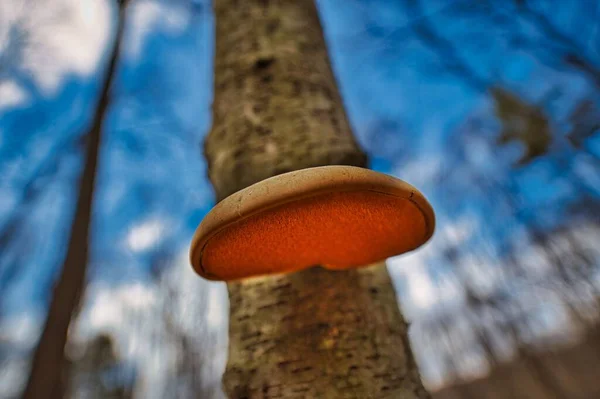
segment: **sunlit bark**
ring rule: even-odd
[[[379,398],[383,397],[404,398],[429,397],[423,387],[408,343],[407,326],[398,308],[395,293],[385,266],[380,265],[358,271],[335,272],[317,268],[282,276],[254,279],[228,284],[231,305],[229,358],[224,380],[225,390],[231,398]],[[312,0],[282,1],[245,0],[215,0],[216,26],[215,92],[212,129],[205,142],[205,153],[209,168],[209,176],[219,200],[249,185],[274,175],[307,167],[335,164],[366,166],[366,158],[352,135],[329,62],[317,11]]]

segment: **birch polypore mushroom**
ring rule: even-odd
[[[427,241],[433,234],[435,222],[433,208],[416,188],[396,178],[366,169],[347,166],[325,166],[299,170],[266,179],[233,194],[218,203],[204,218],[195,232],[190,251],[191,262],[197,273],[207,279],[228,281],[255,276],[291,272],[319,265],[329,269],[345,269],[361,267],[416,249]]]

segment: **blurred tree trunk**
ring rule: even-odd
[[[407,325],[399,311],[394,290],[385,266],[379,265],[357,271],[336,272],[315,268],[288,275],[245,280],[228,284],[230,299],[230,347],[224,387],[230,398],[382,398],[423,398],[429,396],[423,387],[408,342]],[[366,166],[366,157],[353,137],[329,62],[317,11],[312,0],[278,1],[252,0],[215,0],[216,29],[215,96],[213,107],[213,127],[204,144],[209,176],[219,200],[249,185],[274,175],[302,168],[335,164]]]
[[[64,396],[67,364],[64,353],[68,330],[73,314],[78,306],[84,288],[88,256],[90,226],[98,157],[104,120],[110,98],[110,93],[117,62],[125,17],[126,0],[117,1],[119,7],[117,28],[106,76],[101,90],[98,104],[93,116],[90,128],[86,135],[87,143],[84,168],[81,178],[75,212],[70,234],[67,251],[61,272],[55,285],[44,328],[34,354],[29,378],[23,395],[24,399],[51,398],[60,398]]]

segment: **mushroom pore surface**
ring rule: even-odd
[[[407,198],[374,191],[360,190],[354,191],[324,193],[282,204],[235,221],[219,231],[208,240],[202,252],[202,267],[207,277],[212,279],[231,280],[254,276],[295,271],[318,265],[331,269],[345,269],[365,266],[417,248],[428,238],[429,230],[425,216],[416,203]]]

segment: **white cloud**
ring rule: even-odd
[[[0,81],[0,110],[23,103],[27,101],[28,97],[27,93],[19,86],[15,82],[11,81]]]
[[[441,159],[437,156],[422,156],[398,166],[394,169],[393,174],[398,177],[405,180],[410,184],[415,186],[421,190],[435,182],[435,178],[440,172],[442,165]]]
[[[436,301],[435,287],[426,271],[421,268],[409,268],[411,269],[406,269],[405,274],[408,280],[409,294],[410,299],[414,306],[423,309],[430,308]]]
[[[208,288],[208,300],[206,318],[208,325],[212,328],[218,328],[224,326],[227,321],[228,314],[227,303],[227,293],[223,286],[215,284],[211,284]]]
[[[437,299],[435,287],[427,271],[426,258],[420,254],[410,254],[391,258],[387,260],[388,267],[392,281],[399,295],[399,299],[404,309],[405,307],[406,316],[412,319],[412,315],[418,315],[422,311],[430,308],[435,305]],[[405,284],[400,284],[403,279]]]
[[[190,12],[181,4],[176,4],[165,2],[146,0],[134,3],[131,8],[128,21],[127,50],[127,55],[131,57],[136,58],[140,56],[144,42],[144,38],[149,31],[156,29],[157,25],[166,30],[173,33],[181,32],[189,24]]]
[[[88,0],[84,1],[70,0],[13,0],[0,2],[0,52],[9,50],[4,61],[17,63],[8,67],[18,68],[32,77],[41,90],[46,94],[51,95],[58,89],[66,76],[71,75],[87,76],[94,72],[112,35],[111,32],[113,15],[108,0]],[[6,77],[10,80],[10,74]]]
[[[475,217],[472,216],[468,217],[463,217],[451,223],[446,223],[437,229],[441,228],[440,234],[447,238],[454,245],[459,245],[471,238],[479,226],[480,220]]]
[[[164,222],[154,219],[145,221],[138,225],[132,228],[127,236],[126,241],[129,249],[135,252],[145,251],[160,241],[162,231],[164,233],[165,226]]]
[[[437,282],[433,280],[425,265],[425,258],[421,256],[413,255],[409,258],[393,258],[387,261],[389,266],[394,267],[399,264],[403,264],[402,268],[392,269],[391,274],[396,283],[399,279],[404,278],[406,281],[404,288],[407,292],[400,292],[401,301],[404,308],[406,308],[406,315],[413,321],[429,312],[433,311],[438,307],[462,299],[462,292],[460,287],[452,280],[448,278],[442,278]],[[400,288],[398,284],[396,288]]]
[[[22,390],[24,386],[26,377],[28,373],[29,363],[21,359],[9,359],[11,360],[4,361],[0,370],[0,392],[4,395],[3,398],[16,398]]]
[[[155,304],[157,300],[155,291],[151,288],[141,282],[135,282],[135,283],[124,285],[115,289],[100,289],[96,290],[89,312],[88,324],[90,328],[102,329],[108,326],[118,326],[124,322],[127,314],[130,310],[139,311],[147,310]]]
[[[9,316],[3,319],[0,325],[0,340],[10,342],[13,347],[22,349],[26,349],[32,347],[38,338],[39,333],[39,329],[41,325],[41,318],[36,315],[35,312],[30,311],[28,312],[24,312],[13,316]]]

